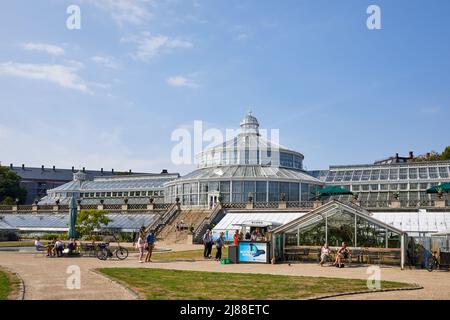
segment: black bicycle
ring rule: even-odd
[[[438,270],[440,267],[439,259],[437,257],[437,252],[435,251],[428,259],[427,269],[430,273],[431,272],[434,270]]]
[[[120,260],[125,260],[128,256],[128,250],[120,245],[116,238],[117,246],[112,252],[109,245],[109,243],[103,243],[98,245],[97,254],[96,254],[98,259],[101,260],[106,260],[115,256]]]

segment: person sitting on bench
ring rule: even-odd
[[[57,257],[61,257],[63,254],[64,247],[64,243],[59,239],[57,239],[55,243],[54,249],[54,253],[55,253]]]
[[[45,246],[47,245],[42,244],[39,237],[37,237],[34,244],[37,251],[47,251],[47,256],[52,256],[52,252],[53,246],[49,244],[49,245]]]
[[[321,247],[320,256],[320,266],[323,266],[325,262],[329,259],[330,259],[331,250],[326,242],[322,248]]]
[[[67,246],[68,251],[68,255],[73,255],[77,254],[76,249],[77,251],[77,244],[75,239],[71,239],[68,245]]]
[[[350,252],[348,248],[347,247],[345,242],[342,242],[342,246],[338,251],[336,257],[336,259],[334,265],[335,265],[340,268],[343,267],[342,259],[343,260],[348,259],[350,255]]]

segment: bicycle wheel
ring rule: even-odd
[[[428,271],[431,272],[436,268],[436,262],[434,258],[432,257],[430,257],[428,261],[427,268]]]
[[[107,249],[103,248],[101,249],[99,249],[96,254],[98,259],[101,260],[107,260],[108,256],[108,252]]]
[[[119,260],[123,260],[127,258],[128,256],[128,250],[126,248],[122,247],[118,247],[116,250],[116,255]]]

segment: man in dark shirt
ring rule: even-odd
[[[147,252],[145,260],[145,262],[152,262],[151,259],[152,254],[155,244],[155,237],[154,232],[155,231],[151,230],[146,239],[147,245]]]

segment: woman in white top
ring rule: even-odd
[[[145,242],[144,236],[141,232],[137,241],[136,246],[139,251],[139,262],[142,263],[144,262],[143,259],[144,254]]]
[[[327,243],[325,243],[323,247],[321,248],[321,252],[320,259],[321,257],[320,265],[323,266],[323,265],[330,257],[331,251]]]

